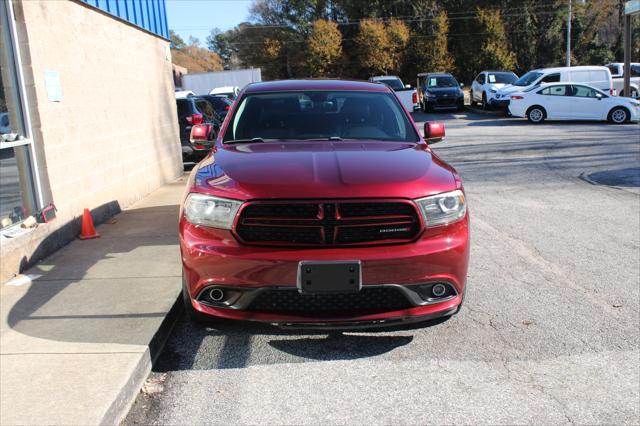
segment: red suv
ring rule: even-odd
[[[180,213],[180,243],[183,266],[183,296],[188,313],[195,319],[225,318],[267,322],[285,326],[344,327],[386,325],[452,315],[458,311],[463,300],[469,255],[469,217],[462,183],[456,171],[433,153],[428,144],[442,138],[445,129],[441,123],[426,123],[424,139],[389,87],[373,83],[327,80],[257,82],[246,87],[232,107],[220,131],[211,154],[192,171],[188,184],[188,192]]]

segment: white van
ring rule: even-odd
[[[564,67],[537,69],[528,72],[521,77],[512,84],[504,87],[497,92],[491,103],[493,106],[502,107],[507,107],[509,103],[511,93],[522,91],[528,88],[542,84],[560,82],[566,82],[583,83],[599,89],[614,96],[612,76],[609,69],[604,66],[577,66],[575,67]]]

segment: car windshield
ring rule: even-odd
[[[516,74],[510,73],[488,73],[488,82],[491,84],[512,84],[517,78]]]
[[[458,85],[457,81],[451,76],[436,76],[432,77],[427,77],[427,88],[438,88],[457,87]]]
[[[285,140],[333,140],[350,139],[417,142],[419,138],[404,111],[393,94],[377,92],[343,91],[293,91],[289,92],[247,94],[242,98],[224,134],[223,142],[228,143],[247,141]]]
[[[381,79],[375,80],[375,81],[383,83],[389,87],[393,90],[400,90],[404,89],[404,86],[402,82],[399,78],[390,78],[386,79]]]
[[[528,72],[518,79],[513,83],[512,84],[516,86],[528,86],[534,83],[537,79],[543,75],[543,73],[539,72],[529,71],[531,72]]]

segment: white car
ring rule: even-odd
[[[529,88],[548,83],[566,82],[587,84],[612,95],[614,94],[612,78],[609,69],[603,66],[577,66],[573,67],[546,68],[533,70],[526,73],[512,84],[504,87],[497,92],[492,102],[492,106],[507,107],[510,101],[510,95],[515,92],[524,91]]]
[[[482,104],[483,109],[488,109],[497,91],[507,85],[513,84],[518,78],[518,76],[512,72],[506,71],[482,71],[474,80],[471,86],[470,93],[470,99],[471,105],[478,103]]]
[[[370,77],[368,81],[371,82],[383,83],[393,90],[402,105],[408,112],[412,112],[418,109],[418,98],[416,89],[412,88],[411,85],[405,85],[399,77],[390,75],[378,76]]]
[[[224,87],[219,87],[212,89],[209,93],[210,95],[214,95],[225,96],[230,99],[233,100],[236,98],[240,91],[240,88],[237,86],[222,86]]]
[[[554,120],[607,120],[616,124],[622,124],[628,121],[638,121],[640,114],[640,101],[629,98],[625,98],[609,95],[598,89],[584,84],[574,83],[555,83],[533,87],[527,91],[512,93],[510,97],[509,112],[516,117],[526,117],[531,123],[542,123],[545,119]]]

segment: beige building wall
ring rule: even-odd
[[[40,226],[36,232],[3,244],[0,277],[2,281],[17,272],[17,264],[30,261],[34,252],[42,249],[42,241],[54,231],[66,225],[68,234],[78,230],[77,223],[69,228],[69,222],[81,216],[83,208],[95,209],[107,205],[124,208],[182,173],[181,149],[179,140],[169,42],[78,1],[14,1],[24,75],[34,138],[45,197],[57,205],[58,217],[54,222]],[[63,96],[61,103],[48,101],[44,77],[46,69],[59,72]],[[45,245],[63,245],[73,236],[59,234],[58,239],[48,240]]]

